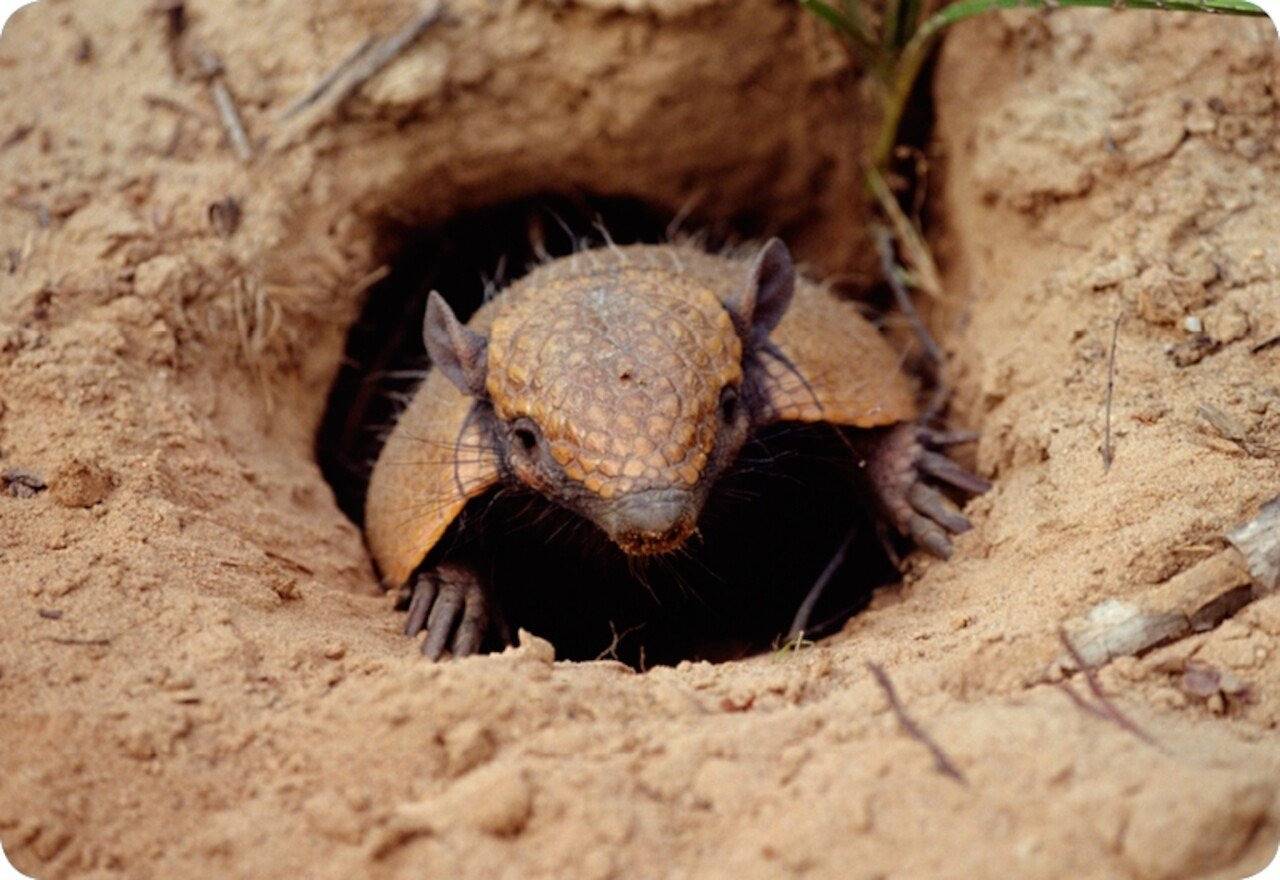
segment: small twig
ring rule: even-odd
[[[1060,681],[1055,684],[1081,711],[1104,719],[1109,717],[1100,709],[1086,700],[1066,681]]]
[[[775,657],[797,653],[801,650],[813,647],[817,643],[808,639],[802,633],[794,637],[792,637],[780,642],[776,642],[773,650]]]
[[[1235,444],[1250,457],[1266,457],[1273,454],[1273,450],[1252,440],[1249,436],[1249,431],[1239,419],[1219,408],[1207,402],[1201,402],[1197,407],[1197,413],[1223,438]]]
[[[319,100],[350,67],[370,50],[376,42],[376,37],[369,36],[327,73],[310,89],[290,104],[280,116],[281,123],[288,120]]]
[[[61,645],[78,646],[107,646],[111,644],[111,639],[107,638],[87,638],[65,637],[44,637],[43,641],[49,642]]]
[[[181,117],[189,117],[211,125],[212,120],[207,113],[189,106],[174,98],[152,92],[142,94],[142,101],[149,107],[168,110]]]
[[[632,633],[637,631],[645,626],[645,622],[639,623],[619,633],[614,623],[611,619],[609,625],[612,636],[612,640],[609,646],[607,647],[595,657],[595,661],[601,661],[606,659],[619,660],[617,653],[619,647],[622,640]]]
[[[1108,363],[1108,373],[1105,400],[1105,413],[1104,436],[1102,455],[1104,466],[1104,471],[1109,471],[1114,459],[1114,450],[1112,440],[1112,409],[1114,388],[1116,355],[1118,333],[1123,317],[1123,311],[1116,316],[1114,321]]]
[[[786,637],[788,643],[802,639],[806,633],[813,610],[825,589],[835,574],[843,564],[849,549],[857,533],[857,529],[851,529],[843,540],[830,560],[812,586],[796,612]]]
[[[908,715],[886,671],[878,664],[867,662],[867,667],[886,696],[890,706],[896,717],[900,726],[906,734],[923,745],[930,751],[935,763],[935,768],[939,773],[952,778],[963,785],[967,785],[966,778],[941,748],[920,726],[915,720]]]
[[[253,150],[237,106],[225,82],[225,69],[220,59],[211,52],[202,50],[196,53],[196,58],[201,74],[207,81],[222,124],[234,151],[242,162],[249,163],[253,157]]]
[[[1119,710],[1102,689],[1095,668],[1087,664],[1068,636],[1065,629],[1059,628],[1059,637],[1068,655],[1084,676],[1086,683],[1096,702],[1088,709],[1091,713],[1107,719],[1111,721],[1149,745],[1157,746],[1155,740]],[[1064,689],[1074,698],[1078,696],[1069,688]]]
[[[1267,349],[1280,343],[1280,334],[1276,334],[1253,345],[1249,351],[1253,354],[1257,354]]]
[[[1263,505],[1257,516],[1228,533],[1227,538],[1244,557],[1249,571],[1254,581],[1254,594],[1259,595],[1280,589],[1280,495]]]
[[[905,285],[895,258],[892,235],[884,227],[876,226],[874,235],[882,271],[893,293],[898,310],[902,313],[922,347],[929,365],[929,379],[933,387],[930,400],[921,419],[926,422],[937,416],[944,408],[950,392],[943,377],[944,354],[928,329],[915,306]]]
[[[292,120],[281,139],[284,145],[298,137],[306,135],[323,120],[336,111],[363,86],[409,48],[430,28],[444,17],[446,5],[442,0],[436,0],[416,18],[397,32],[381,40],[367,39],[285,111],[281,121]]]
[[[876,168],[870,168],[866,173],[867,184],[893,228],[894,234],[904,251],[916,278],[916,286],[935,299],[942,299],[943,289],[938,271],[929,248],[912,222],[902,209],[896,197],[891,191],[881,172]]]
[[[184,62],[181,44],[189,23],[186,6],[184,0],[162,0],[152,7],[152,12],[163,18],[165,25],[165,40],[171,68],[175,75],[181,76],[184,70]]]

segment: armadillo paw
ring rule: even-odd
[[[950,499],[931,484],[944,484],[963,493],[973,495],[985,493],[992,486],[988,481],[967,471],[945,456],[928,447],[967,441],[970,437],[963,435],[941,434],[912,425],[902,425],[888,433],[877,451],[870,475],[884,507],[900,532],[910,536],[917,545],[938,558],[948,559],[952,552],[951,536],[971,530],[971,524]]]
[[[425,630],[426,634],[421,646],[422,653],[432,660],[439,660],[447,650],[455,658],[479,653],[489,633],[501,634],[505,630],[481,580],[472,569],[457,564],[443,563],[435,567],[419,572],[415,581],[404,628],[405,634],[412,637]]]

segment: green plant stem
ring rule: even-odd
[[[884,115],[879,136],[870,159],[871,166],[880,170],[887,165],[896,142],[902,115],[921,68],[941,31],[951,24],[989,12],[1003,9],[1077,7],[1179,11],[1255,16],[1266,15],[1257,6],[1244,0],[959,0],[944,7],[921,23],[903,49],[884,100]]]

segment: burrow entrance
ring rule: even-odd
[[[525,493],[491,493],[473,501],[435,552],[444,555],[461,550],[486,561],[497,599],[513,633],[520,626],[550,640],[564,660],[615,658],[641,669],[686,659],[733,660],[774,647],[781,643],[801,602],[817,578],[830,577],[805,635],[813,639],[833,632],[867,603],[873,589],[899,578],[857,480],[856,467],[846,442],[831,427],[782,425],[754,438],[708,501],[694,542],[673,555],[642,562],[627,558],[588,522]],[[661,243],[675,234],[695,233],[709,249],[760,236],[762,224],[748,216],[731,223],[700,224],[696,217],[675,216],[633,199],[546,195],[503,203],[424,228],[386,220],[380,238],[387,276],[370,290],[363,312],[349,331],[344,360],[334,383],[317,440],[317,458],[343,512],[360,525],[369,474],[386,434],[429,366],[420,336],[427,294],[437,289],[464,321],[486,300],[539,262],[607,243]]]

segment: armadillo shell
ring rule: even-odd
[[[760,355],[766,372],[769,422],[823,422],[861,428],[883,427],[916,417],[915,388],[902,369],[901,357],[893,351],[873,325],[862,316],[855,304],[838,298],[826,288],[803,281],[798,284],[792,305],[770,337],[783,357]]]
[[[500,461],[472,415],[473,402],[440,373],[432,370],[398,420],[373,470],[366,503],[366,530],[371,551],[387,585],[403,585],[425,559],[469,501],[483,493],[500,480]],[[915,389],[901,369],[899,358],[854,304],[837,298],[826,287],[800,280],[791,307],[771,336],[778,356],[765,355],[767,421],[823,422],[861,428],[891,425],[915,417]],[[696,273],[724,297],[747,278],[747,263],[680,247],[680,270]],[[669,269],[671,248],[639,247],[612,252],[617,258]],[[485,334],[504,298],[500,297],[482,307],[468,325]],[[572,271],[563,259],[539,269],[519,282],[525,296],[542,274]]]
[[[468,500],[483,493],[499,479],[499,461],[475,419],[469,419],[475,402],[457,389],[441,372],[430,371],[389,437],[372,472],[366,503],[365,526],[370,549],[388,587],[405,583],[463,509]]]

